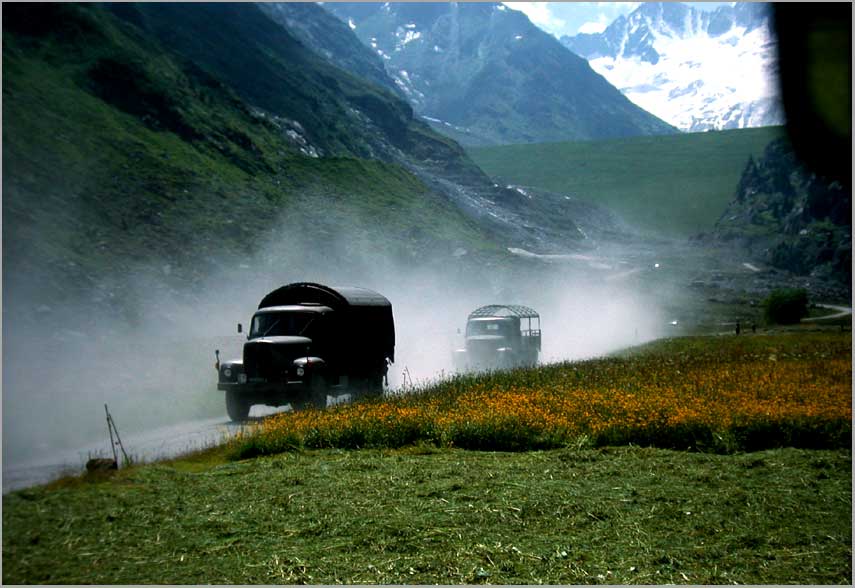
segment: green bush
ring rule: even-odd
[[[794,324],[799,322],[801,318],[806,317],[808,313],[808,298],[806,290],[802,289],[779,289],[774,291],[763,301],[764,313],[764,317],[768,323],[781,324]]]

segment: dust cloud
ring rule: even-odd
[[[661,320],[656,301],[634,290],[631,283],[605,280],[603,273],[588,268],[507,257],[507,262],[484,261],[458,247],[430,250],[384,244],[368,226],[354,221],[346,231],[333,226],[307,229],[285,223],[272,230],[252,256],[217,255],[207,278],[191,284],[181,281],[181,270],[164,262],[128,267],[125,276],[110,276],[115,292],[112,297],[43,299],[38,285],[19,275],[4,275],[3,368],[3,462],[5,466],[106,440],[105,403],[125,436],[190,421],[221,417],[226,422],[223,394],[216,390],[215,349],[226,359],[240,357],[244,337],[236,333],[236,323],[247,324],[261,297],[285,283],[304,281],[365,287],[383,293],[392,303],[396,329],[396,361],[388,371],[391,389],[429,383],[452,374],[452,351],[460,346],[468,312],[484,304],[524,304],[540,312],[543,337],[542,362],[588,358],[660,336]]]

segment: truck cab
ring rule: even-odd
[[[466,327],[464,346],[454,351],[454,364],[457,371],[471,371],[501,369],[536,365],[541,347],[540,317],[532,308],[516,305],[489,305],[477,309],[468,316]]]

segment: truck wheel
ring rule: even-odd
[[[252,403],[246,398],[233,389],[226,392],[226,407],[229,418],[233,421],[237,422],[246,420],[249,414]]]

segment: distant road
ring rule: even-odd
[[[240,429],[240,425],[230,422],[226,417],[184,423],[135,434],[122,435],[122,443],[131,459],[138,462],[142,462],[173,457],[198,449],[202,449],[222,442]],[[3,494],[14,490],[47,483],[68,474],[79,474],[85,471],[86,461],[91,457],[112,457],[109,439],[102,443],[58,452],[24,461],[9,463],[3,462]]]
[[[171,458],[194,451],[221,444],[242,429],[246,425],[229,421],[226,416],[218,418],[191,421],[138,433],[121,436],[122,443],[130,458],[135,462],[148,462]],[[74,449],[69,449],[13,463],[2,463],[2,493],[47,483],[67,475],[77,475],[85,472],[85,463],[91,457],[113,457],[106,431],[104,442]],[[247,424],[256,423],[266,416],[289,409],[257,405],[252,408]],[[330,405],[350,401],[349,394],[327,398]]]
[[[852,308],[848,307],[824,304],[817,304],[817,306],[836,311],[835,313],[818,317],[810,317],[801,319],[801,322],[814,322],[828,320],[845,317],[851,315],[852,311]]]

